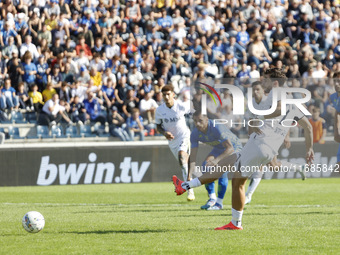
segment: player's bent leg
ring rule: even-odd
[[[188,173],[189,160],[189,156],[188,152],[181,150],[178,153],[178,155],[179,163],[181,167],[182,173],[184,180],[189,180]],[[188,190],[187,200],[190,201],[196,200],[195,199],[194,190]]]
[[[173,176],[173,183],[175,187],[175,191],[177,195],[181,195],[191,188],[195,188],[200,186],[204,184],[210,183],[220,178],[224,173],[223,171],[216,171],[212,172],[208,172],[202,175],[201,177],[192,179],[193,180],[184,182],[177,178],[177,176]],[[237,157],[236,153],[231,155],[223,159],[222,166],[226,166],[226,167],[230,166],[234,166],[234,165],[236,161]]]
[[[243,211],[245,202],[245,184],[247,180],[247,177],[243,177],[237,174],[234,174],[239,176],[234,176],[234,178],[232,180],[232,208],[238,211]]]
[[[239,174],[240,173],[235,173],[232,182],[232,219],[230,223],[226,225],[221,227],[215,228],[215,230],[243,230],[241,222],[242,221],[243,211],[245,200],[245,184],[247,180],[248,179],[244,177]]]

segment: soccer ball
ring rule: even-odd
[[[45,222],[45,220],[42,214],[38,212],[34,211],[29,211],[31,212],[26,213],[23,218],[22,220],[22,224],[25,230],[30,233],[36,233],[40,231],[44,228]]]

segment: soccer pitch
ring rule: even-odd
[[[224,209],[220,211],[204,211],[199,208],[208,199],[204,187],[196,189],[196,201],[188,203],[185,196],[177,197],[173,191],[173,185],[169,183],[93,185],[34,187],[0,187],[0,254],[165,254],[288,254],[340,254],[339,238],[340,234],[340,178],[334,179],[282,180],[263,180],[253,196],[252,204],[246,207],[243,218],[244,231],[213,231],[215,227],[224,225],[231,220],[230,200],[231,186],[230,181],[224,204]],[[46,223],[43,231],[36,234],[26,233],[21,224],[21,219],[25,213],[32,210],[39,211],[44,215]]]

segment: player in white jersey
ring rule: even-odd
[[[174,100],[175,94],[172,86],[167,85],[162,88],[162,92],[164,103],[157,108],[155,116],[155,121],[157,125],[157,130],[168,139],[170,149],[175,157],[179,162],[182,172],[184,180],[190,180],[190,176],[188,176],[189,159],[190,151],[190,130],[186,124],[185,115],[190,113],[190,107],[189,109],[182,104],[178,100]],[[195,198],[193,190],[188,192],[188,201],[194,200]]]
[[[243,229],[241,223],[245,201],[245,193],[244,189],[247,178],[254,172],[250,170],[254,168],[258,169],[262,166],[264,166],[273,160],[291,127],[285,123],[288,120],[295,120],[304,130],[306,145],[306,160],[308,164],[312,163],[314,159],[312,127],[308,120],[298,108],[288,107],[286,115],[280,117],[278,120],[273,118],[280,116],[281,107],[279,103],[274,113],[264,117],[264,125],[260,127],[260,134],[252,133],[248,141],[240,153],[231,155],[220,161],[220,166],[233,169],[234,166],[237,170],[232,181],[232,219],[230,223],[214,230],[239,230]],[[184,182],[173,176],[173,182],[175,186],[175,192],[179,195],[192,188],[194,188],[213,181],[223,175],[224,171],[212,171],[192,180]],[[280,83],[282,80],[283,73],[275,73],[270,76],[274,83]]]
[[[252,84],[253,94],[253,100],[252,100],[254,108],[258,110],[266,110],[270,108],[272,104],[272,98],[269,98],[269,96],[272,96],[270,92],[268,98],[265,94],[261,82],[257,81]],[[300,173],[302,180],[305,180],[304,166],[295,164],[294,163],[290,163],[286,161],[277,161],[276,155],[273,160],[267,165],[271,167],[277,169],[282,166],[282,167],[286,167],[292,170],[294,170]],[[263,172],[259,171],[252,175],[246,194],[246,199],[245,204],[249,204],[251,202],[252,196],[260,182],[262,178]],[[289,136],[289,131],[284,141],[284,145],[287,149],[290,147]],[[249,135],[254,132],[256,132],[255,128],[249,127]],[[251,119],[255,122],[256,115],[251,115]],[[251,124],[255,126],[255,123]]]

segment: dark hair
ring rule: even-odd
[[[174,92],[174,87],[171,85],[165,85],[162,89],[161,91],[162,93],[167,92],[169,91]]]
[[[262,88],[262,83],[260,81],[256,81],[252,83],[252,87],[254,87],[260,85]]]
[[[267,78],[271,78],[273,81],[277,81],[278,82],[280,87],[284,84],[287,78],[285,72],[280,68],[271,68],[267,70],[266,70],[264,74],[270,77]]]
[[[194,117],[202,115],[201,109],[195,109],[195,113],[194,111],[193,116]]]

